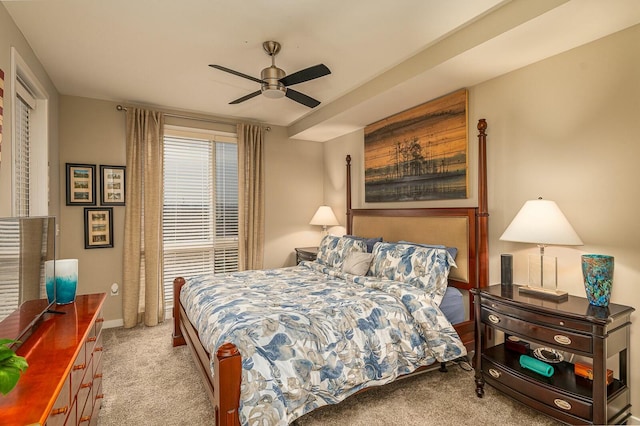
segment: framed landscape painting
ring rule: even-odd
[[[468,161],[467,116],[468,93],[465,88],[376,122],[365,127],[365,202],[386,202],[452,199],[463,199],[468,197]]]

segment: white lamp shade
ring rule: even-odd
[[[318,209],[312,218],[309,224],[312,225],[331,226],[340,225],[335,215],[330,206],[322,205]]]
[[[572,246],[583,245],[582,241],[555,202],[548,200],[539,199],[527,201],[501,236],[499,240],[527,243],[531,243],[541,245],[563,245]]]

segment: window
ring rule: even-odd
[[[164,141],[164,172],[163,231],[164,291],[167,308],[171,307],[173,300],[173,279],[178,276],[187,278],[206,273],[234,272],[238,270],[238,192],[237,139],[235,134],[217,132],[197,133],[166,126]]]
[[[30,216],[30,204],[29,200],[30,188],[30,151],[31,153],[30,134],[31,116],[36,104],[35,99],[22,81],[18,79],[18,84],[16,88],[17,99],[15,103],[16,109],[14,152],[14,186],[15,190],[14,201],[14,211],[16,216]]]
[[[49,178],[48,155],[49,150],[48,131],[48,95],[36,77],[15,49],[11,49],[12,68],[12,102],[13,110],[12,155],[12,175],[13,183],[12,204],[13,216],[44,216],[49,214],[49,199],[48,188]]]

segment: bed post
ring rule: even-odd
[[[186,344],[185,340],[180,327],[179,295],[182,287],[185,283],[185,279],[181,277],[178,277],[174,279],[173,285],[174,297],[173,315],[174,327],[174,331],[172,337],[173,343],[173,347],[181,346]]]
[[[216,426],[239,426],[239,406],[242,372],[242,367],[241,356],[236,346],[230,343],[224,343],[218,350],[215,356],[214,369],[215,415],[215,422]]]
[[[478,231],[478,280],[477,287],[483,288],[489,286],[489,270],[488,266],[489,262],[488,237],[488,221],[489,217],[488,208],[487,181],[486,142],[486,134],[487,124],[485,119],[479,119],[477,127],[479,132],[478,137],[479,142],[478,179],[478,215],[477,219]]]
[[[352,231],[352,211],[351,178],[351,156],[347,154],[346,159],[346,219],[347,221],[346,226],[347,234],[351,235]]]
[[[483,288],[488,286],[489,282],[489,273],[488,264],[489,260],[488,245],[488,217],[487,176],[486,153],[486,132],[487,124],[485,119],[480,119],[477,126],[478,130],[479,147],[478,198],[477,228],[478,242],[478,274],[476,286],[474,293],[474,316],[478,318],[481,314],[479,299],[476,292],[478,288]],[[483,337],[480,328],[476,326],[475,331],[475,373],[476,395],[481,398],[484,394],[484,380],[481,371],[481,340]]]

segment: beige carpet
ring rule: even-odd
[[[212,408],[205,394],[201,380],[186,346],[175,348],[171,346],[172,321],[167,321],[158,327],[138,327],[131,329],[116,328],[103,330],[104,347],[103,382],[104,399],[98,422],[100,426],[148,425],[212,425]],[[465,371],[456,365],[450,365],[448,373],[430,372],[354,396],[336,406],[323,407],[298,419],[294,424],[298,426],[353,425],[524,425],[554,425],[559,424],[504,396],[489,386],[485,386],[485,396],[481,399],[476,397],[473,371]]]

